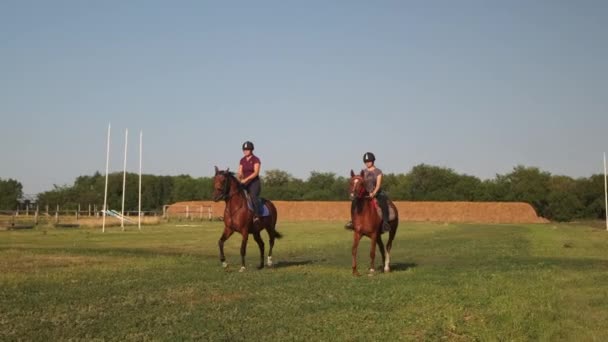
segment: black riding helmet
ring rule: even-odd
[[[242,150],[246,150],[253,151],[254,149],[254,144],[252,142],[248,141],[245,141],[242,146]]]
[[[370,152],[366,152],[363,157],[363,162],[375,162],[376,159],[374,154]]]

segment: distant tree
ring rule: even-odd
[[[448,168],[422,164],[414,166],[407,174],[384,174],[383,187],[392,200],[465,201],[520,201],[530,203],[540,216],[559,221],[567,221],[580,218],[603,218],[605,214],[603,187],[604,175],[594,175],[588,178],[573,179],[565,176],[553,176],[534,167],[517,166],[511,172],[483,181],[473,176],[458,173]],[[262,178],[262,196],[271,200],[314,201],[347,200],[348,178],[329,172],[312,171],[307,180],[297,179],[285,171],[275,169],[266,171]],[[142,210],[161,210],[163,205],[181,201],[212,199],[213,179],[208,177],[194,178],[188,175],[170,176],[142,175]],[[53,207],[58,204],[65,209],[73,209],[79,204],[102,204],[105,177],[98,173],[88,176],[78,176],[71,186],[54,186],[52,190],[39,194],[37,203]],[[13,180],[0,180],[0,208],[11,209],[17,207],[17,200],[22,197],[21,184]],[[114,209],[120,208],[122,199],[122,172],[109,174],[108,207]],[[138,203],[138,174],[127,173],[125,210],[135,210]]]
[[[548,217],[548,197],[550,192],[549,185],[551,177],[550,173],[541,171],[535,167],[525,167],[520,165],[514,168],[512,172],[508,174],[502,179],[508,187],[506,199],[510,201],[519,201],[526,202],[532,205],[541,216]]]
[[[290,174],[284,171],[276,169],[270,169],[272,170],[267,170],[262,178],[265,186],[272,187],[280,187],[285,186],[294,179]]]
[[[19,199],[23,197],[23,188],[21,183],[16,180],[12,179],[8,179],[4,180],[0,178],[0,209],[7,210],[12,210],[16,209],[19,203]]]
[[[452,169],[422,164],[413,167],[408,174],[408,178],[410,179],[409,196],[412,200],[449,201],[458,199],[454,191],[454,187],[459,179],[458,175]]]
[[[605,212],[606,212],[604,200],[604,175],[596,174],[588,178],[583,178],[576,180],[575,192],[577,196],[581,200],[582,207],[580,216],[587,218],[605,218]]]

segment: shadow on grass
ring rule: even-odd
[[[310,265],[319,262],[325,261],[324,259],[322,260],[310,260],[290,261],[281,261],[277,263],[272,267],[276,268],[282,268],[298,266]]]
[[[393,263],[395,264],[391,264],[391,272],[399,272],[406,271],[410,269],[414,268],[418,266],[418,264],[414,263]]]

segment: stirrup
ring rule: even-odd
[[[347,222],[344,226],[345,229],[349,230],[353,230],[354,228],[352,221],[348,221],[350,222]]]

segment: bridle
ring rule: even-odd
[[[350,192],[350,196],[351,200],[364,198],[367,191],[363,183],[364,182],[363,178],[359,176],[354,176],[352,182],[353,180],[353,191]],[[355,189],[358,187],[357,193],[355,195]],[[359,185],[359,182],[361,182],[361,185]]]
[[[224,171],[220,171],[217,175],[223,175],[224,177],[224,181],[222,187],[223,189],[220,195],[214,198],[215,201],[223,200],[227,201],[238,192],[238,186],[235,192],[230,193],[230,184],[231,178],[234,178],[232,174],[229,172]]]

